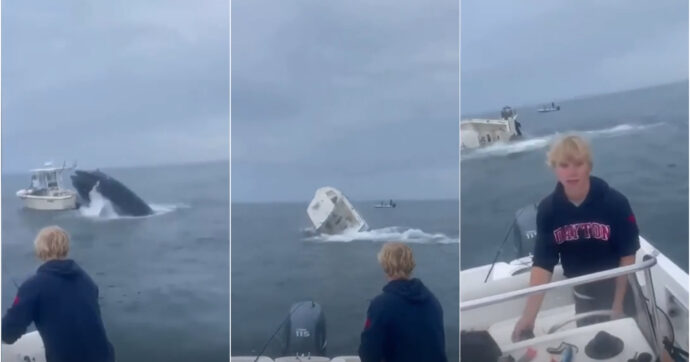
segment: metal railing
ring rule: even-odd
[[[460,311],[462,312],[505,301],[511,300],[560,288],[574,286],[616,277],[651,268],[658,261],[653,256],[643,262],[590,274],[566,279],[504,293],[475,299],[460,303]]]

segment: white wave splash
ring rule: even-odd
[[[80,215],[83,217],[96,220],[107,220],[130,219],[147,218],[166,214],[182,208],[188,208],[188,205],[180,204],[149,204],[149,207],[155,212],[151,215],[141,216],[124,216],[118,215],[110,200],[105,197],[99,192],[96,190],[97,184],[89,193],[89,197],[90,201],[89,205],[81,206],[78,210]]]
[[[382,242],[395,241],[414,243],[430,243],[447,244],[458,243],[458,239],[449,237],[442,233],[428,233],[416,228],[406,228],[393,226],[373,230],[347,233],[335,235],[320,235],[307,238],[308,241],[323,242],[341,242],[364,241]]]

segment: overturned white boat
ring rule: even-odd
[[[77,193],[73,190],[65,188],[62,176],[66,172],[72,170],[75,166],[69,167],[53,167],[52,163],[48,162],[41,168],[29,170],[32,174],[30,187],[16,191],[17,197],[22,200],[24,207],[37,210],[64,210],[75,209],[77,206]]]
[[[368,230],[368,226],[365,220],[359,214],[354,207],[342,192],[332,187],[323,187],[316,190],[315,194],[307,209],[307,213],[313,225],[316,232],[323,234],[338,234],[350,232],[355,232]]]
[[[488,146],[497,143],[504,143],[513,140],[522,135],[521,130],[521,124],[517,121],[518,115],[510,107],[506,106],[501,110],[501,119],[474,119],[462,120],[460,123],[461,149],[471,149]]]
[[[554,269],[552,281],[547,284],[530,287],[529,282],[532,256],[527,253],[532,250],[531,244],[536,234],[534,220],[527,220],[537,214],[533,206],[525,213],[519,212],[516,222],[518,229],[516,243],[517,259],[460,271],[462,330],[486,330],[496,342],[505,358],[512,357],[516,360],[522,357],[528,357],[535,361],[549,361],[567,349],[573,361],[587,361],[602,360],[591,355],[593,342],[599,332],[604,331],[620,340],[615,356],[606,361],[628,361],[645,353],[654,356],[653,360],[662,355],[671,356],[671,361],[687,361],[688,337],[688,274],[653,247],[648,241],[641,237],[635,264],[568,279],[564,277],[560,264]],[[594,316],[611,316],[613,311],[603,310],[579,314],[575,312],[572,288],[577,285],[613,278],[627,275],[634,297],[637,312],[634,317],[626,317],[578,327],[575,322]],[[535,323],[533,338],[516,342],[511,341],[512,330],[524,311],[527,296],[545,292],[545,297]]]

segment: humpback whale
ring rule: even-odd
[[[99,170],[91,171],[76,170],[71,177],[72,183],[79,195],[82,203],[88,205],[91,201],[88,193],[95,188],[102,195],[110,201],[116,213],[123,216],[144,216],[153,214],[153,211],[146,202],[117,180]]]

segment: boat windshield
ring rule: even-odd
[[[58,183],[56,173],[54,172],[48,172],[50,173],[46,173],[46,182],[48,187],[51,188],[56,188],[58,187]]]
[[[31,178],[31,188],[36,189],[42,188],[41,187],[41,183],[37,175],[35,173]]]
[[[508,274],[499,277],[494,276],[484,283],[485,270],[478,268],[461,273],[461,309],[463,331],[487,332],[497,345],[503,358],[511,357],[515,360],[523,360],[548,361],[560,354],[571,353],[575,360],[585,361],[606,359],[627,360],[643,353],[658,356],[663,347],[663,338],[673,339],[673,328],[661,313],[648,313],[657,309],[655,298],[647,298],[655,293],[650,270],[656,263],[656,258],[650,256],[635,264],[573,278],[564,278],[560,266],[556,266],[551,283],[529,287],[529,273]],[[543,301],[532,327],[529,320],[520,322],[529,299],[532,303],[541,297]],[[626,283],[627,287],[622,311],[612,309],[613,293],[617,283]],[[524,325],[516,332],[516,325]]]

